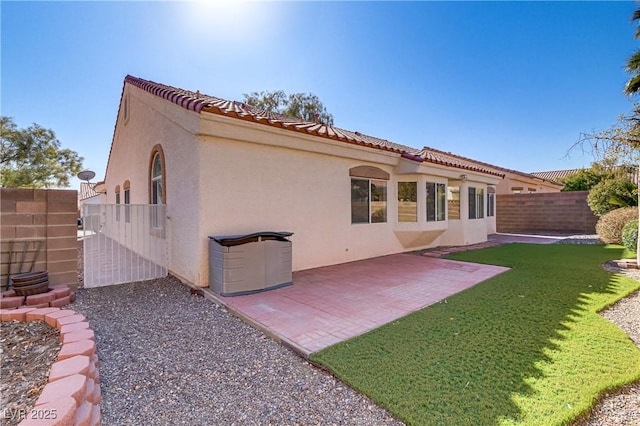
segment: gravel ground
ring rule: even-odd
[[[324,372],[312,366],[296,354],[255,330],[213,303],[199,296],[191,295],[189,289],[174,278],[80,290],[72,308],[86,316],[96,334],[102,390],[102,419],[104,425],[253,424],[306,424],[393,425],[402,424],[365,397]]]
[[[585,244],[596,245],[603,244],[598,235],[564,235],[564,238],[555,244]]]

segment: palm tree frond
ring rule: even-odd
[[[640,49],[638,49],[627,59],[625,64],[625,68],[627,72],[634,73],[640,71]]]
[[[629,96],[639,94],[640,92],[640,74],[638,74],[634,76],[626,83],[623,92]]]
[[[640,7],[638,7],[633,13],[631,18],[631,22],[640,21]],[[639,25],[634,34],[634,39],[636,39],[640,38],[640,25]]]

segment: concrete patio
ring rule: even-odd
[[[295,272],[293,277],[294,285],[266,292],[234,297],[225,297],[208,294],[224,304],[233,312],[269,335],[287,344],[305,356],[311,353],[368,331],[427,306],[431,305],[509,269],[504,267],[468,263],[409,254],[392,255],[343,264]]]

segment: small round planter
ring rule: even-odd
[[[19,274],[11,277],[11,285],[17,296],[28,296],[47,292],[49,290],[48,285],[49,285],[48,272],[46,271],[41,271],[39,272],[35,272]]]
[[[44,278],[48,279],[48,271],[39,271],[37,272],[31,272],[18,274],[11,276],[12,285],[16,285],[20,283],[30,282],[35,280],[39,280]]]
[[[17,296],[28,296],[38,294],[45,293],[49,290],[48,285],[48,281],[42,283],[25,286],[15,287],[13,289]]]

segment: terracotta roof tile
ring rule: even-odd
[[[86,182],[80,182],[79,198],[81,201],[92,197],[100,195],[94,190],[94,185]]]
[[[547,180],[558,182],[558,179],[564,178],[568,176],[576,173],[582,169],[569,169],[565,170],[550,171],[538,172],[532,172],[531,175]]]
[[[545,179],[558,182],[559,179],[563,179],[580,171],[581,170],[586,170],[583,168],[581,169],[572,169],[551,171],[537,172],[530,173],[533,175]],[[640,179],[640,175],[638,171],[637,166],[633,166],[635,167],[628,173],[628,177],[637,185]],[[561,185],[563,183],[558,183]]]
[[[197,92],[193,92],[142,79],[128,75],[125,79],[125,84],[130,84],[176,104],[186,109],[199,113],[206,112],[255,122],[260,124],[283,128],[292,131],[296,131],[320,137],[368,147],[375,149],[396,153],[407,159],[419,162],[428,162],[471,171],[502,177],[505,175],[491,168],[482,167],[467,161],[462,157],[452,156],[443,156],[440,151],[424,148],[420,150],[379,138],[326,125],[321,123],[309,122],[300,119],[258,109],[243,102],[225,100]]]
[[[443,152],[429,147],[425,147],[421,150],[420,150],[418,155],[428,162],[456,167],[462,169],[498,176],[504,178],[505,174],[489,167],[482,167],[474,164],[474,160],[468,159],[451,154],[443,155]]]
[[[559,183],[549,179],[545,179],[544,177],[537,176],[532,173],[528,173],[512,169],[510,169],[484,162],[472,159],[447,152],[435,149],[435,148],[426,147],[423,149],[454,159],[459,159],[466,162],[470,162],[476,165],[483,166],[492,170],[500,172],[504,172],[516,174],[527,177],[532,178],[536,178],[544,180],[548,180],[551,184],[563,185]]]

